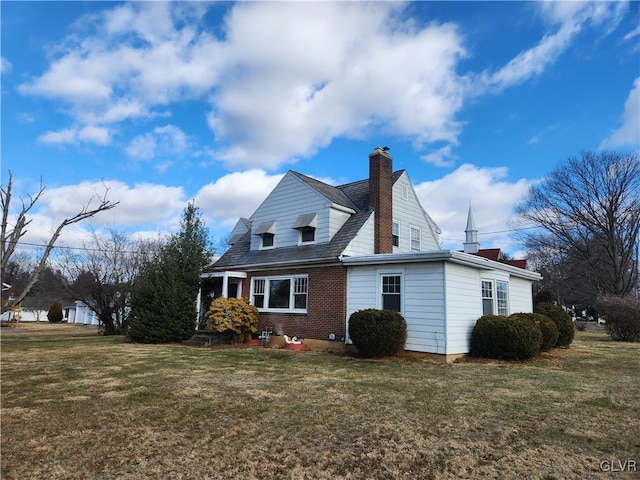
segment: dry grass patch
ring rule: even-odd
[[[571,349],[551,351],[526,364],[471,360],[451,365],[415,359],[365,360],[323,353],[247,348],[197,349],[174,345],[147,346],[127,343],[121,338],[98,337],[94,331],[70,325],[47,325],[2,335],[2,479],[148,479],[311,478],[315,479],[464,478],[601,479],[612,475],[600,472],[600,461],[615,459],[640,461],[640,382],[639,363],[640,345],[609,342],[604,334],[580,331]],[[616,473],[616,478],[635,478],[638,473]]]

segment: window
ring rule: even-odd
[[[313,227],[304,227],[299,229],[300,233],[300,243],[308,243],[315,242],[315,233],[316,229]]]
[[[308,277],[300,277],[294,279],[294,290],[293,294],[294,298],[294,309],[302,309],[306,310],[307,306],[308,282]]]
[[[411,234],[410,235],[411,247],[411,251],[415,252],[419,252],[421,249],[421,231],[419,227],[411,226],[410,229]]]
[[[318,216],[316,212],[299,215],[296,221],[293,226],[293,228],[299,230],[299,244],[310,243],[315,242],[315,236],[317,225],[317,218]]]
[[[408,193],[409,189],[408,185],[403,183],[402,186],[402,199],[407,200],[409,195]]]
[[[509,316],[508,299],[508,283],[503,281],[496,281],[496,289],[497,311],[498,315]]]
[[[393,311],[401,312],[401,275],[382,275],[381,278],[382,283],[381,288],[382,301],[381,303],[382,309],[395,310]]]
[[[265,279],[254,279],[253,288],[253,304],[258,308],[264,308],[265,284]]]
[[[253,278],[251,296],[253,305],[262,311],[286,311],[304,313],[306,312],[308,300],[308,276],[281,276],[269,278]]]
[[[493,314],[494,310],[493,309],[493,283],[490,281],[482,281],[482,295],[483,315]]]
[[[392,225],[392,236],[393,246],[395,247],[399,247],[399,235],[400,227],[398,222],[393,222]]]
[[[261,240],[262,246],[261,244],[262,248],[269,248],[274,246],[274,234],[266,233],[265,233],[261,235],[262,242]]]

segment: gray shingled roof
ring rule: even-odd
[[[215,263],[210,270],[243,269],[252,266],[271,265],[284,266],[304,262],[314,262],[335,261],[344,251],[348,245],[362,227],[371,214],[369,206],[369,180],[367,179],[334,187],[330,185],[297,172],[291,171],[296,176],[332,202],[355,210],[356,214],[352,215],[328,243],[285,247],[263,250],[250,250],[251,231],[247,232],[230,247]],[[400,170],[393,173],[393,184],[399,179],[404,170]]]
[[[362,211],[351,216],[328,243],[275,248],[266,250],[250,250],[251,232],[245,233],[240,240],[232,246],[215,263],[209,271],[243,269],[251,267],[273,265],[284,266],[304,262],[309,263],[334,261],[341,255],[372,213],[367,211]]]

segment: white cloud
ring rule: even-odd
[[[13,67],[11,63],[4,57],[0,57],[0,74],[5,74],[9,73],[12,69]]]
[[[599,149],[630,146],[636,148],[640,145],[640,77],[635,79],[633,87],[626,100],[620,126],[607,138],[601,142]]]
[[[567,50],[576,36],[589,24],[598,25],[606,24],[607,33],[613,30],[619,23],[622,18],[627,7],[624,2],[567,2],[547,1],[535,3],[539,12],[550,24],[558,27],[555,32],[546,34],[537,45],[518,54],[505,65],[493,73],[484,71],[472,85],[476,95],[483,94],[488,90],[500,90],[524,82],[530,78],[541,74],[557,60],[559,56]]]
[[[250,217],[257,208],[282,178],[284,174],[270,175],[259,169],[252,169],[241,172],[236,172],[223,176],[214,182],[203,186],[195,196],[195,203],[201,210],[208,220],[222,227],[230,229],[240,217]]]
[[[508,171],[505,167],[495,168],[482,168],[469,164],[464,164],[449,174],[438,180],[425,182],[415,185],[415,190],[425,209],[442,230],[441,238],[445,248],[461,249],[464,241],[467,216],[470,201],[476,223],[482,248],[507,248],[511,240],[508,233],[485,235],[494,232],[503,232],[509,229],[508,223],[513,217],[513,207],[527,192],[532,182],[524,179],[513,182],[506,180]]]
[[[157,127],[151,132],[134,137],[125,151],[132,158],[142,160],[150,160],[159,157],[164,157],[184,154],[189,148],[190,142],[186,134],[179,128],[173,125],[168,124],[161,127]],[[167,165],[165,161],[165,167],[160,167],[165,169]]]
[[[452,146],[453,145],[449,144],[421,157],[421,159],[435,166],[440,167],[450,167],[454,165],[457,158],[452,152]]]
[[[89,143],[99,145],[106,145],[110,144],[112,140],[111,135],[111,130],[105,127],[91,125],[87,125],[82,127],[75,126],[57,131],[49,131],[39,136],[38,141],[45,144],[68,144]]]

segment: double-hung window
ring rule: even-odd
[[[509,316],[508,295],[508,283],[503,281],[496,281],[496,295],[497,311],[498,315]]]
[[[508,282],[497,280],[495,281],[483,280],[481,288],[482,290],[483,315],[494,314],[509,316],[508,288]]]
[[[417,252],[421,251],[421,228],[411,225],[410,228],[410,250],[413,252]]]
[[[493,283],[490,281],[482,281],[481,290],[482,288],[482,295],[483,315],[489,315],[494,313],[493,304]]]
[[[252,304],[256,306],[260,311],[273,311],[299,313],[306,313],[308,302],[308,276],[304,275],[297,275],[295,276],[259,277],[254,277],[252,281],[251,292],[251,296]]]
[[[382,309],[395,310],[393,311],[401,312],[402,298],[402,276],[397,274],[383,274],[381,277],[381,305]]]
[[[393,246],[395,247],[399,247],[400,227],[399,223],[397,222],[393,222],[392,225],[392,238]]]

